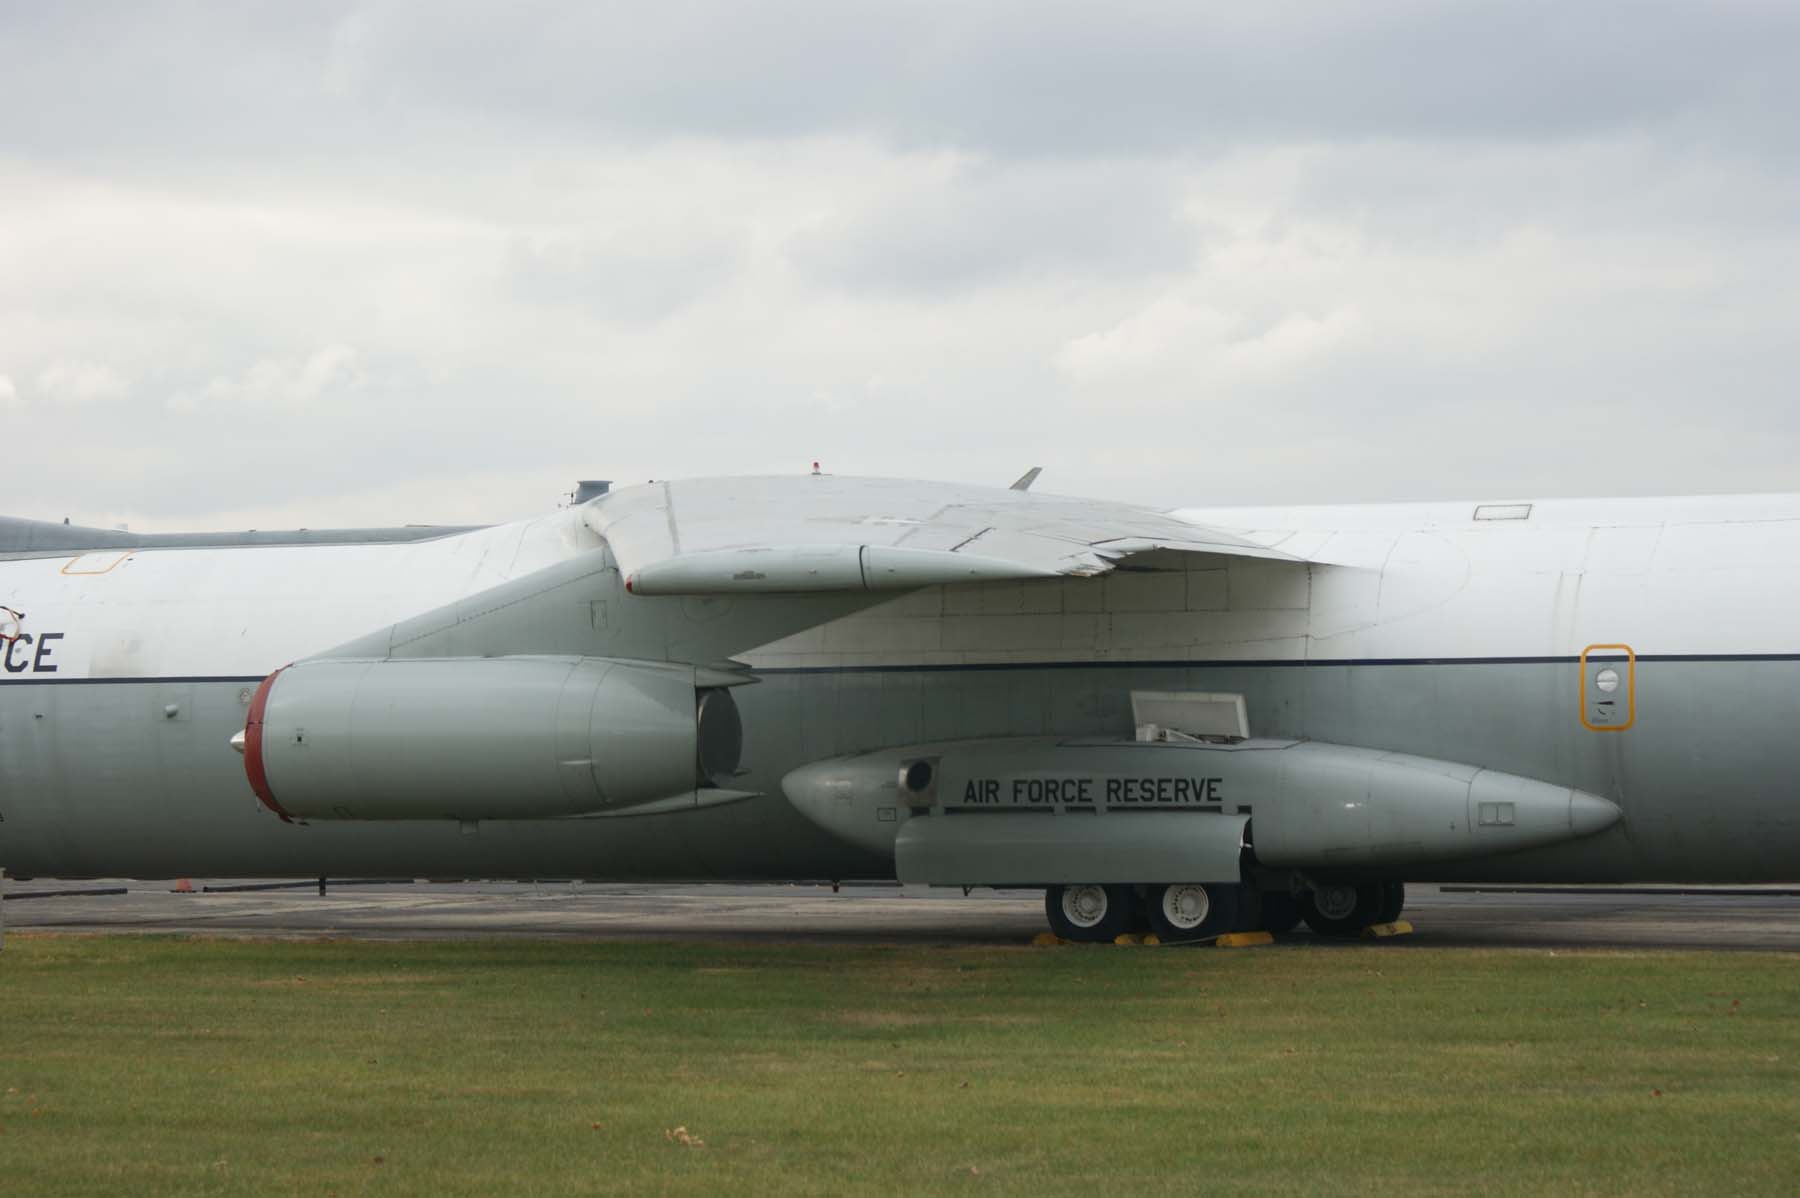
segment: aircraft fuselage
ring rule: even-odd
[[[0,560],[0,603],[24,615],[0,662],[0,864],[15,874],[72,876],[293,875],[822,878],[891,876],[893,861],[826,832],[784,798],[780,779],[808,763],[860,750],[973,738],[1131,735],[1133,689],[1242,693],[1254,735],[1381,749],[1500,771],[1609,798],[1625,815],[1605,832],[1545,848],[1390,871],[1395,877],[1537,881],[1791,881],[1799,874],[1800,638],[1791,610],[1800,589],[1800,496],[1487,504],[1212,511],[1197,516],[1306,561],[1160,553],[1104,577],[928,587],[769,641],[722,648],[754,668],[761,683],[733,691],[744,722],[744,802],[670,813],[606,819],[283,822],[256,800],[228,740],[243,728],[254,688],[275,669],[563,563],[593,562],[593,590],[569,595],[557,647],[506,650],[609,653],[639,605],[658,604],[664,646],[712,646],[742,600],[628,596],[577,511],[415,543],[111,550]]]

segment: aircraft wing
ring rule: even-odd
[[[1159,549],[1283,560],[1301,560],[1220,529],[1197,525],[1145,507],[1008,490],[889,479],[812,475],[683,480],[618,489],[586,505],[584,519],[609,545],[631,592],[642,595],[897,590],[956,582],[1100,575],[1125,556]]]

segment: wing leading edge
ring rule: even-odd
[[[684,480],[619,489],[589,503],[582,514],[590,527],[607,540],[631,591],[642,596],[902,590],[951,583],[1103,574],[1126,556],[1160,549],[1290,561],[1302,560],[1228,532],[1131,505],[988,488],[902,480],[814,475]]]

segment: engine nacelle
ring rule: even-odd
[[[244,738],[246,772],[259,799],[277,814],[290,819],[531,819],[573,816],[666,800],[719,784],[736,770],[741,752],[741,723],[728,690],[697,688],[693,667],[594,658],[521,656],[398,660],[323,659],[286,667],[262,682],[252,702]]]

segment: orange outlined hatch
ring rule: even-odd
[[[133,556],[136,551],[103,551],[82,553],[71,558],[61,568],[60,573],[69,576],[88,576],[106,574]]]
[[[1593,732],[1623,732],[1635,724],[1635,676],[1636,654],[1628,644],[1594,644],[1584,649],[1580,656],[1581,683],[1580,716],[1583,727]],[[1617,667],[1622,655],[1625,671],[1621,680]]]

